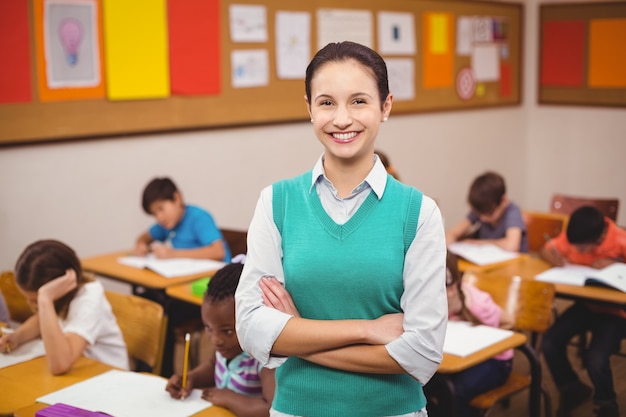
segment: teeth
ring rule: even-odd
[[[333,133],[332,136],[336,139],[341,140],[343,141],[348,140],[356,136],[357,133],[355,132],[352,132],[348,133]]]

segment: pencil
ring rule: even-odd
[[[190,340],[190,333],[186,333],[185,338],[185,345],[184,358],[183,367],[182,384],[182,388],[185,389],[187,384],[187,380],[188,364],[189,360]]]

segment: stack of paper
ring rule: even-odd
[[[153,417],[190,416],[213,405],[201,398],[201,390],[197,389],[193,390],[190,396],[182,400],[173,399],[165,390],[167,381],[163,378],[155,375],[126,371],[112,370],[38,398],[36,401],[48,404],[62,403],[88,410],[102,412],[117,417]]]
[[[473,325],[472,323],[460,321],[449,321],[447,327],[443,350],[446,353],[458,356],[464,357],[490,346],[509,337],[514,333],[510,330],[506,330],[484,325]]]
[[[202,259],[181,258],[163,259],[158,259],[152,254],[145,257],[129,256],[118,258],[118,262],[124,265],[142,269],[147,268],[165,277],[169,278],[208,272],[214,271],[222,268],[226,263],[218,261]]]
[[[477,244],[460,241],[462,242],[454,242],[448,246],[448,250],[465,259],[477,265],[486,265],[505,261],[519,257],[519,253],[506,251],[493,244]]]

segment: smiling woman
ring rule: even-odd
[[[236,296],[238,338],[243,348],[268,368],[276,368],[277,389],[270,416],[335,415],[358,416],[421,416],[426,414],[422,387],[434,374],[442,357],[442,347],[447,317],[445,283],[445,240],[440,212],[433,200],[412,187],[402,184],[389,175],[374,150],[380,126],[389,116],[394,101],[389,91],[385,62],[374,50],[352,42],[330,43],[317,53],[307,68],[305,100],[316,136],[325,150],[312,170],[294,178],[277,182],[263,190],[248,232],[248,255]]]

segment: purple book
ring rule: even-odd
[[[60,403],[55,404],[47,407],[36,412],[35,416],[38,417],[110,417],[109,415],[104,413],[91,411],[71,406],[66,404]]]

